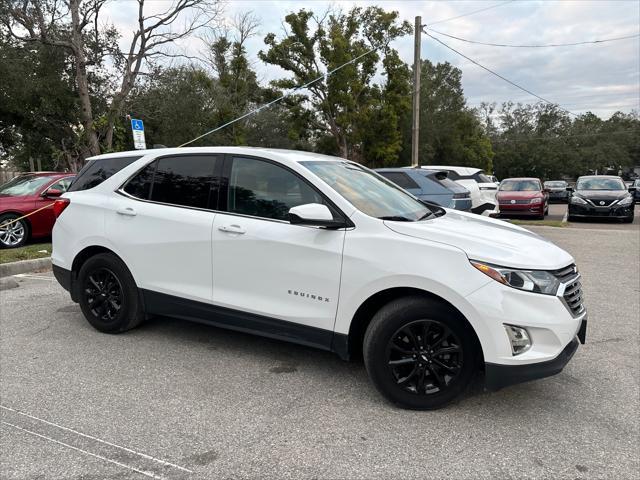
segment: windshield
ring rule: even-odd
[[[541,191],[540,184],[537,180],[503,180],[499,188],[500,191]]]
[[[21,175],[14,178],[0,187],[0,194],[15,196],[21,196],[34,195],[41,187],[50,182],[52,178],[47,176],[39,176],[26,174],[28,175]]]
[[[475,174],[474,173],[473,178],[479,183],[495,183],[492,177],[485,174],[481,172],[479,172]]]
[[[415,221],[431,216],[431,211],[425,205],[389,181],[372,171],[352,162],[346,161],[305,161],[300,163],[311,171],[341,195],[359,210],[370,216],[382,219],[404,221]]]
[[[566,182],[562,181],[547,181],[549,182],[545,182],[545,187],[554,188],[565,188],[566,186]]]
[[[576,186],[576,190],[626,190],[625,186],[621,179],[613,178],[585,178],[580,180],[579,178]]]

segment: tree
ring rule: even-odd
[[[386,12],[378,7],[361,8],[355,7],[345,14],[341,12],[328,12],[322,17],[317,17],[311,11],[303,10],[287,15],[285,19],[286,25],[284,38],[278,39],[272,32],[265,37],[266,51],[260,51],[259,56],[264,62],[278,66],[294,76],[273,82],[277,88],[290,89],[309,82],[351,61],[355,61],[308,87],[305,99],[312,114],[320,147],[345,157],[366,162],[364,142],[374,124],[379,130],[381,122],[391,119],[393,124],[407,106],[407,100],[394,94],[399,88],[395,84],[408,81],[407,71],[392,58],[398,54],[388,45],[391,41],[412,31],[411,25],[407,22],[398,22],[398,12]],[[384,163],[396,158],[402,144],[392,135],[389,148],[383,148],[379,145],[368,152]],[[387,82],[381,87],[372,85],[381,53],[384,57],[383,66]],[[329,136],[333,144],[327,142]],[[392,124],[390,129],[396,131]]]
[[[73,83],[70,79],[71,66],[64,52],[46,45],[31,45],[28,49],[10,38],[0,37],[0,111],[0,149],[13,163],[14,167],[21,169],[28,169],[31,161],[45,169],[57,169],[76,170],[75,160],[80,139],[74,127],[77,123],[78,109]]]
[[[114,128],[117,119],[121,115],[125,100],[133,88],[144,64],[159,56],[172,56],[164,48],[169,44],[187,37],[200,29],[214,25],[220,12],[219,0],[176,0],[162,13],[150,15],[145,14],[145,0],[138,0],[138,7],[136,27],[129,48],[122,53],[117,46],[118,34],[113,27],[100,27],[100,13],[107,0],[23,0],[14,2],[5,0],[0,9],[0,20],[5,31],[16,40],[26,43],[35,43],[66,50],[72,56],[75,68],[74,75],[80,110],[80,119],[89,154],[98,154],[101,150],[99,138],[103,138],[104,150],[112,149]],[[110,59],[119,76],[108,103],[102,130],[98,131],[90,92],[91,68],[104,67],[106,59]],[[178,21],[185,21],[184,26],[177,28]]]
[[[493,171],[492,161],[493,155],[491,144],[482,127],[480,119],[476,113],[467,107],[462,86],[462,71],[447,62],[434,64],[428,60],[421,61],[420,126],[419,150],[421,164],[442,164],[468,166],[482,168],[489,172]],[[407,117],[403,123],[405,131],[405,145],[400,161],[405,165],[410,163],[411,113],[407,112]]]

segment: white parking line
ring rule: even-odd
[[[163,465],[170,466],[189,473],[193,473],[193,471],[184,467],[172,463],[152,456],[147,454],[135,451],[129,448],[118,445],[96,437],[54,423],[31,415],[0,404],[0,408],[1,408],[12,412],[49,425],[90,439],[128,452],[146,459],[154,461]]]
[[[5,421],[2,421],[2,423],[22,431],[66,447],[114,464],[127,469],[154,479],[164,480],[164,477],[158,476],[151,472],[140,470],[136,468],[102,456],[76,447],[57,440],[52,438],[32,431]]]

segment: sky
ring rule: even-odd
[[[223,22],[230,24],[236,15],[249,11],[260,20],[259,33],[248,42],[247,51],[259,78],[265,82],[287,75],[277,67],[265,64],[258,59],[257,53],[265,48],[263,40],[268,31],[282,35],[284,18],[287,14],[305,8],[320,13],[331,7],[347,10],[355,6],[377,5],[385,9],[398,11],[400,19],[414,23],[415,16],[422,15],[422,23],[440,32],[479,42],[521,45],[571,43],[606,39],[640,34],[640,0],[595,1],[568,0],[560,1],[519,0],[508,2],[501,0],[420,1],[416,0],[392,1],[326,1],[228,0],[225,5]],[[538,95],[576,114],[590,111],[605,119],[616,111],[640,110],[640,37],[598,44],[545,48],[504,48],[467,43],[432,33],[439,39],[468,57]],[[463,87],[469,106],[474,107],[483,102],[506,102],[534,103],[539,100],[507,83],[423,34],[421,44],[422,58],[437,62],[448,61],[463,71]],[[113,23],[122,33],[121,46],[125,49],[135,27],[137,3],[133,0],[115,0],[106,6],[104,21]],[[413,64],[413,36],[406,36],[392,43],[406,63]],[[202,55],[203,45],[199,39],[193,38],[171,48],[174,53]],[[155,0],[148,3],[149,12],[156,12],[167,8],[170,0]],[[488,9],[459,18],[451,18],[493,6]]]

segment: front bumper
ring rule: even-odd
[[[623,206],[619,206],[615,205],[610,207],[608,206],[598,207],[587,204],[588,205],[579,205],[570,203],[568,209],[568,215],[575,217],[590,217],[613,218],[628,218],[634,216],[634,204]]]
[[[542,203],[538,204],[499,204],[499,214],[502,215],[523,215],[540,216],[543,212],[544,207]]]
[[[566,191],[557,191],[559,192],[554,191],[550,191],[549,194],[549,200],[552,201],[554,200],[559,201],[567,201],[568,197],[568,192]]]
[[[485,364],[485,387],[489,390],[495,391],[507,386],[547,377],[560,373],[573,356],[577,350],[579,343],[584,344],[586,340],[587,317],[582,320],[580,329],[577,335],[561,352],[556,358],[548,361],[530,364],[520,365],[504,365],[488,363]]]

